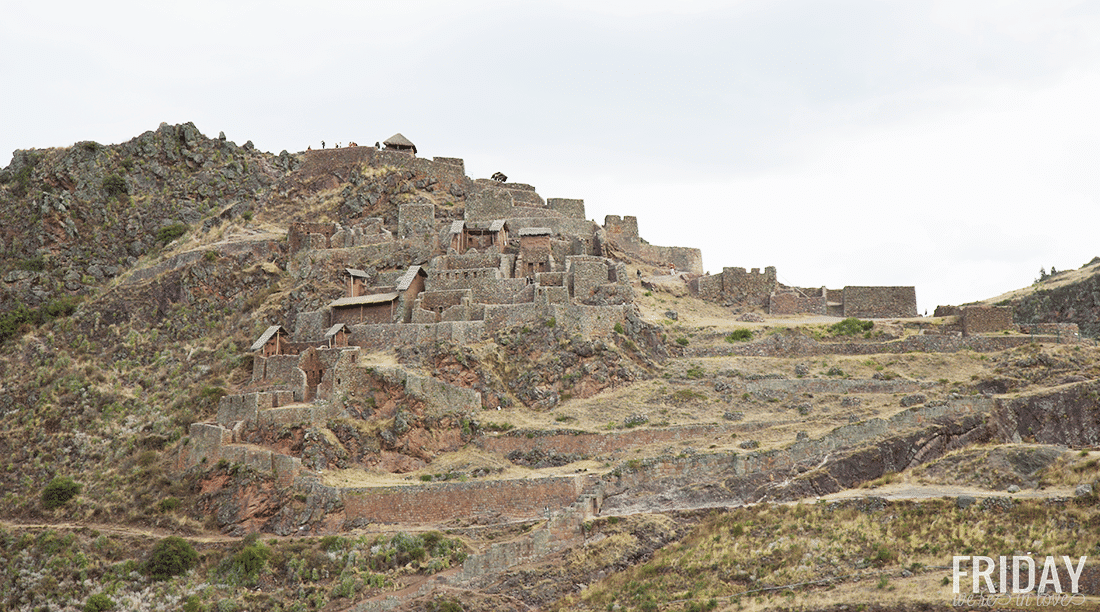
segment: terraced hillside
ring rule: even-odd
[[[421,159],[366,148],[273,155],[201,135],[191,124],[161,127],[124,144],[19,152],[0,176],[3,336],[1,553],[5,563],[0,599],[9,609],[80,609],[112,601],[117,609],[257,610],[800,609],[946,609],[951,602],[951,555],[1094,555],[1100,456],[1100,352],[1088,338],[1003,331],[963,336],[954,317],[861,320],[819,316],[771,316],[759,309],[702,300],[653,256],[684,257],[689,250],[633,249],[597,224],[576,218],[579,200],[543,199],[532,187],[469,179],[454,158]],[[359,305],[392,299],[387,322],[347,324],[351,344],[337,345],[336,308],[364,296]],[[1096,566],[1087,563],[1080,581],[1086,607],[1100,602]],[[507,237],[468,210],[511,215]],[[548,269],[513,279],[508,256]],[[403,299],[396,288],[413,286],[423,270],[423,295]],[[358,281],[375,293],[347,296]]]

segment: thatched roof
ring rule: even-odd
[[[415,149],[415,145],[400,133],[396,133],[382,143],[388,147],[403,148],[410,148]]]
[[[457,220],[452,222],[449,233],[453,235],[462,233],[465,221],[461,220]]]
[[[353,277],[362,278],[366,279],[369,278],[368,274],[362,270],[351,268],[345,268],[346,273]]]
[[[290,335],[281,325],[272,325],[267,329],[251,347],[250,351],[256,351],[261,350],[268,341],[278,333],[282,333],[284,335]]]

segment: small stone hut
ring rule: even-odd
[[[282,325],[272,325],[261,335],[251,347],[251,351],[256,352],[261,352],[261,356],[266,358],[275,355],[289,354],[289,333]]]
[[[399,293],[395,291],[391,291],[354,297],[347,297],[338,299],[329,304],[331,315],[330,325],[341,323],[348,325],[388,323],[393,322]]]
[[[387,139],[383,143],[385,146],[386,150],[390,150],[408,153],[415,155],[417,152],[416,146],[399,132]]]

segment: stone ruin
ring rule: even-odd
[[[910,318],[918,316],[916,304],[915,288],[911,286],[847,286],[841,289],[791,287],[778,283],[776,268],[769,265],[762,273],[758,267],[748,271],[740,267],[727,267],[719,274],[694,277],[689,282],[689,289],[702,299],[749,309],[765,309],[772,315],[814,314],[839,317],[876,318]]]
[[[294,320],[269,326],[252,346],[252,377],[245,394],[222,398],[216,422],[193,424],[186,466],[226,459],[276,473],[279,482],[317,488],[316,476],[300,459],[248,444],[250,433],[258,428],[304,423],[322,426],[331,419],[348,417],[344,398],[365,394],[380,378],[400,385],[407,397],[439,415],[472,413],[483,408],[479,392],[398,368],[366,368],[360,358],[365,352],[440,342],[466,344],[479,342],[504,329],[552,320],[568,333],[590,338],[609,335],[632,314],[634,293],[625,263],[677,271],[701,298],[768,309],[773,314],[803,312],[849,316],[915,316],[915,293],[912,287],[846,287],[842,290],[792,288],[778,284],[774,266],[764,269],[725,268],[719,275],[705,275],[699,248],[652,246],[640,238],[635,216],[606,215],[603,226],[586,219],[583,199],[542,198],[531,185],[464,177],[464,160],[457,158],[418,159],[415,146],[399,134],[385,141],[385,148],[363,147],[307,152],[302,165],[330,173],[342,163],[407,169],[465,203],[461,216],[423,199],[398,204],[396,221],[362,217],[351,224],[292,222],[286,233],[293,266],[305,267],[326,252],[345,265],[338,278],[344,294],[316,308],[295,312]],[[544,478],[506,494],[506,503],[533,502],[513,509],[514,516],[537,515],[545,504],[561,507],[577,502],[581,519],[598,511],[602,498],[587,480]],[[373,521],[388,509],[365,506],[360,494],[344,492],[345,507]],[[442,490],[437,519],[454,512]],[[369,265],[388,260],[415,264],[376,270]],[[486,492],[479,490],[472,497],[482,500]]]

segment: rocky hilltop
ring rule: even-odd
[[[1082,535],[1100,520],[1094,488],[1100,473],[1100,353],[1095,345],[1095,262],[1027,290],[916,318],[914,287],[796,288],[777,284],[774,267],[704,275],[699,249],[649,245],[632,215],[586,220],[583,199],[544,197],[530,184],[467,177],[459,157],[421,158],[408,138],[393,136],[384,146],[270,154],[183,126],[162,125],[126,143],[20,151],[0,174],[0,386],[4,579],[0,599],[8,609],[362,610],[703,609],[948,609],[953,554],[1091,556],[1096,543]],[[1100,572],[1089,562],[1078,580],[1095,607]]]

